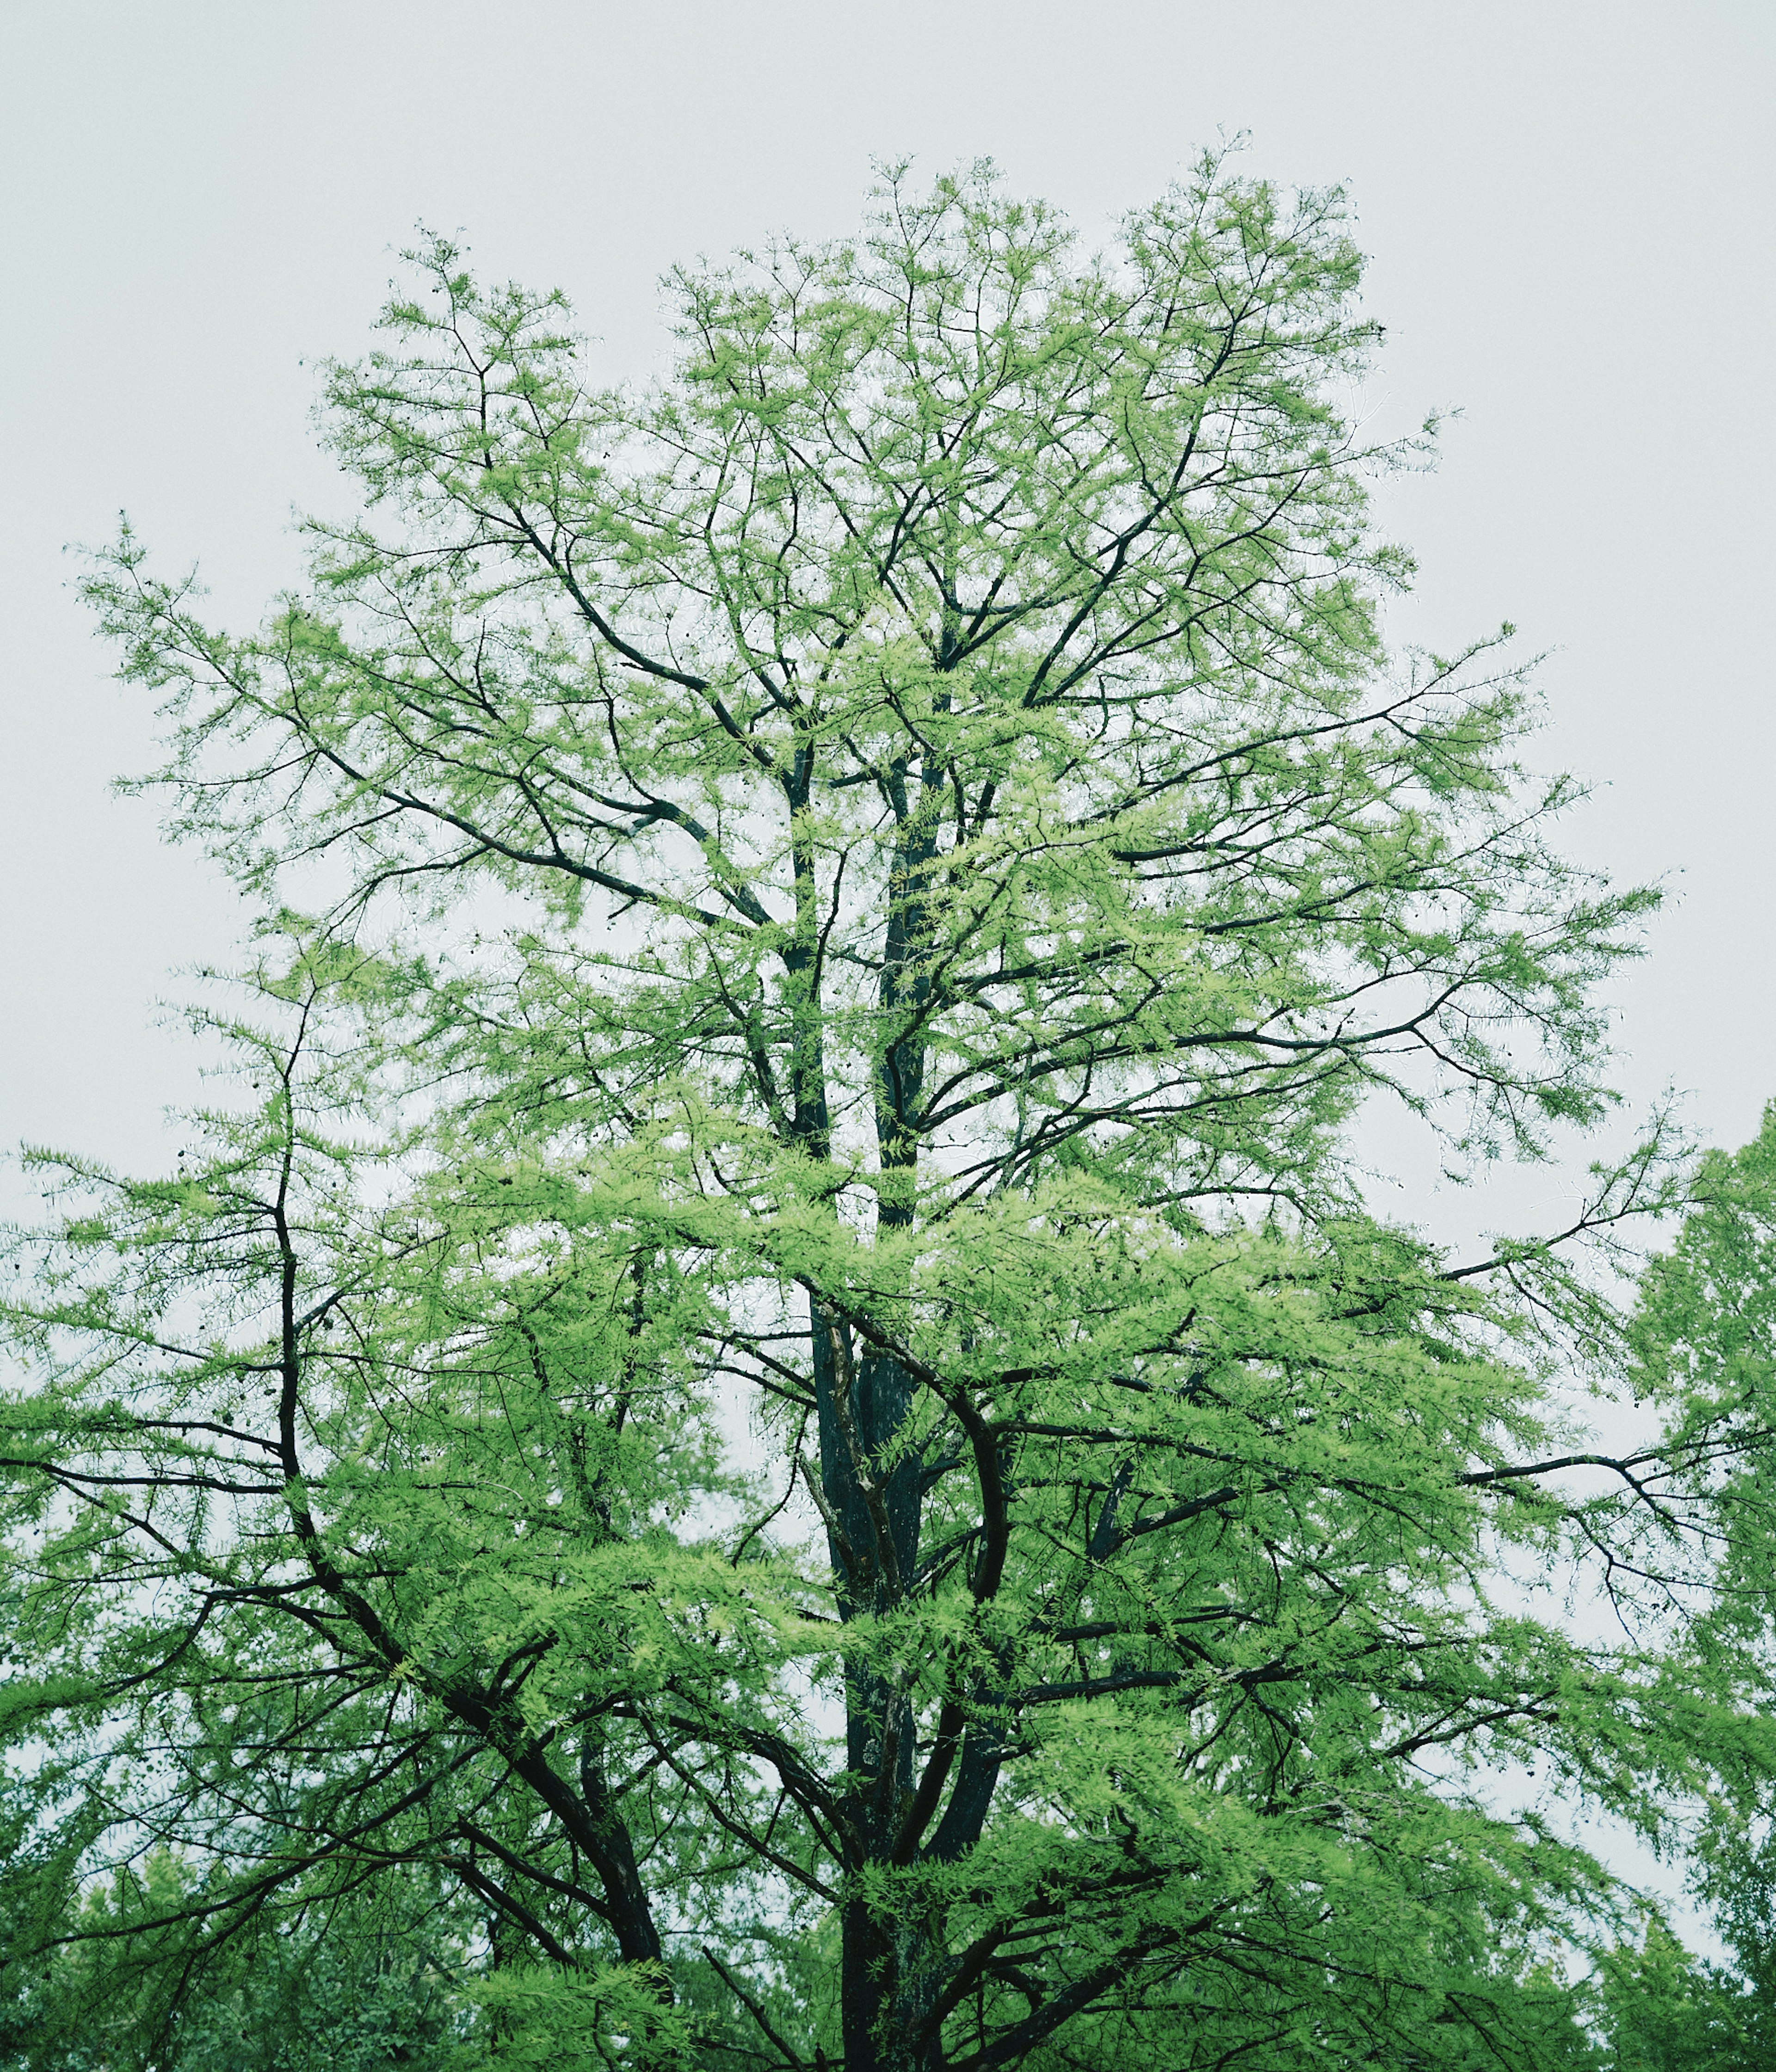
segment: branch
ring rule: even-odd
[[[552,1959],[568,1970],[578,1969],[578,1960],[535,1914],[500,1887],[467,1857],[450,1854],[440,1859],[445,1866],[454,1871],[462,1881],[522,1926]]]
[[[707,1945],[702,1945],[701,1952],[736,1997],[741,2001],[771,2044],[780,2053],[788,2065],[795,2068],[796,2072],[806,2072],[806,2062],[783,2040],[767,2020],[759,2006]]]

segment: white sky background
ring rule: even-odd
[[[1286,182],[1349,180],[1372,264],[1367,301],[1390,331],[1378,400],[1402,424],[1432,403],[1462,405],[1438,474],[1390,489],[1383,508],[1423,569],[1396,632],[1448,648],[1511,617],[1549,660],[1548,761],[1584,770],[1604,788],[1569,824],[1571,849],[1623,878],[1667,876],[1675,896],[1620,993],[1621,1081],[1640,1102],[1675,1081],[1716,1141],[1743,1141],[1776,1086],[1770,596],[1776,550],[1771,336],[1776,330],[1776,9],[1763,0],[1663,4],[1355,0],[1063,6],[1049,0],[927,0],[865,7],[832,0],[684,0],[640,7],[560,0],[302,0],[278,6],[180,0],[6,0],[0,8],[3,469],[0,486],[0,1145],[25,1137],[149,1157],[162,1104],[191,1087],[189,1054],[150,1019],[173,968],[226,953],[238,915],[202,859],[159,846],[152,805],[110,800],[105,783],[150,754],[142,701],[107,683],[108,660],[68,590],[64,542],[103,539],[124,506],[167,568],[200,561],[220,617],[244,624],[298,568],[290,508],[338,500],[308,421],[314,356],[357,352],[414,221],[467,232],[483,272],[567,287],[610,374],[646,372],[663,347],[655,282],[668,263],[784,228],[824,236],[854,224],[874,155],[913,153],[928,173],[984,152],[1096,236],[1121,208],[1149,199],[1221,129],[1251,132],[1248,167]]]
[[[1691,1119],[1720,1143],[1742,1142],[1776,1087],[1770,614],[1776,514],[1776,7],[1770,1],[1264,0],[1059,6],[1055,0],[660,0],[644,8],[570,0],[0,1],[0,1147],[27,1137],[142,1163],[166,1157],[160,1111],[195,1090],[189,1044],[151,1018],[176,968],[227,956],[240,915],[202,858],[161,847],[152,805],[109,800],[107,780],[148,762],[150,730],[68,594],[65,541],[103,540],[125,507],[167,569],[200,561],[220,618],[241,626],[299,569],[290,508],[339,501],[308,422],[315,356],[357,352],[414,221],[467,232],[481,271],[568,289],[610,376],[646,373],[663,347],[655,281],[672,261],[787,228],[823,236],[854,224],[874,155],[915,154],[927,175],[985,153],[1096,236],[1120,208],[1149,199],[1220,130],[1251,132],[1246,167],[1286,183],[1349,181],[1372,265],[1367,302],[1390,334],[1376,399],[1388,423],[1459,405],[1439,473],[1388,490],[1383,512],[1421,559],[1417,594],[1391,618],[1396,635],[1449,648],[1510,617],[1549,659],[1544,762],[1586,771],[1602,788],[1569,822],[1570,849],[1622,879],[1666,878],[1674,894],[1644,962],[1619,986],[1620,1082],[1640,1105],[1671,1082],[1692,1091]],[[1406,1165],[1397,1210],[1414,1220],[1479,1222]],[[1514,1214],[1556,1215],[1567,1182],[1556,1173],[1493,1192]]]
[[[24,1136],[145,1159],[158,1153],[161,1107],[191,1089],[190,1052],[150,1021],[171,968],[226,953],[238,916],[201,859],[159,846],[152,806],[109,800],[105,782],[150,754],[141,701],[107,684],[108,661],[66,589],[65,541],[102,539],[125,506],[167,567],[200,560],[221,617],[245,623],[298,568],[290,509],[337,497],[308,424],[314,356],[357,351],[414,220],[467,232],[483,270],[568,288],[611,374],[645,372],[662,349],[655,280],[672,261],[786,227],[820,236],[853,224],[874,154],[915,154],[927,172],[984,152],[1096,234],[1120,208],[1148,199],[1220,129],[1250,130],[1249,167],[1285,181],[1349,180],[1372,264],[1368,302],[1391,332],[1378,398],[1402,424],[1432,402],[1462,405],[1438,474],[1389,491],[1385,515],[1420,554],[1423,575],[1396,631],[1448,648],[1510,617],[1550,660],[1548,754],[1605,787],[1569,824],[1572,848],[1622,878],[1667,876],[1676,895],[1621,993],[1622,1083],[1641,1101],[1675,1082],[1717,1141],[1742,1141],[1773,1092],[1770,660],[1764,638],[1772,553],[1776,10],[1763,0],[1658,5],[1358,1],[1060,6],[1052,0],[612,6],[561,0],[207,5],[197,0],[8,0],[0,10],[5,465],[0,490],[0,1145]],[[1528,1214],[1558,1211],[1552,1175],[1507,1192]],[[1441,1220],[1413,1177],[1398,1207]]]

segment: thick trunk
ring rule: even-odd
[[[843,1616],[890,1612],[912,1588],[919,1556],[923,1462],[916,1453],[892,1456],[914,1405],[914,1382],[895,1359],[872,1348],[857,1359],[849,1331],[828,1319],[824,1358],[816,1366],[827,1502],[844,1544],[835,1550]],[[894,1023],[922,1005],[928,984],[922,963],[929,947],[928,874],[935,853],[934,798],[938,774],[927,767],[914,811],[908,812],[904,768],[895,771],[893,787],[900,826],[890,872],[880,1001],[887,1026],[878,1071],[875,1112],[879,1174],[878,1229],[884,1234],[913,1223],[919,1141],[915,1123],[927,1066],[923,1032],[898,1033]],[[846,2072],[920,2072],[935,2062],[935,2040],[923,2033],[941,1988],[937,1925],[904,1910],[883,1914],[857,1899],[846,1904],[842,1924],[842,1985]],[[852,1823],[865,1862],[891,1861],[915,1789],[917,1720],[911,1698],[898,1680],[857,1663],[846,1677],[847,1735]]]
[[[938,2062],[937,2039],[923,2033],[941,1987],[936,1971],[937,1942],[927,1922],[899,1917],[884,1917],[857,1903],[847,1906],[843,1920],[842,1988],[845,2072],[931,2072]]]
[[[844,1327],[816,1320],[816,1343],[825,1339],[825,1356],[815,1363],[821,1412],[824,1490],[837,1531],[835,1564],[842,1617],[886,1614],[899,1601],[918,1556],[919,1461],[911,1457],[882,1474],[875,1468],[911,1408],[910,1383],[896,1363],[874,1356],[854,1363]],[[849,1900],[842,1919],[841,1985],[846,2072],[908,2072],[930,2062],[927,2051],[911,2054],[911,2041],[935,2000],[935,1945],[926,1924]],[[890,1861],[914,1785],[917,1722],[913,1704],[898,1679],[855,1662],[846,1671],[848,1815],[861,1863],[879,1864]]]
[[[894,1446],[915,1405],[913,1379],[895,1359],[873,1348],[860,1348],[841,1314],[812,1294],[809,1323],[818,1425],[820,1492],[839,1614],[845,1622],[890,1614],[911,1588],[919,1555],[923,1462],[914,1453],[894,1458]],[[879,1174],[878,1228],[886,1232],[913,1223],[918,1148],[915,1120],[927,1063],[923,1031],[895,1032],[924,1001],[930,927],[928,875],[935,853],[935,800],[941,774],[927,767],[909,813],[904,764],[893,775],[899,829],[891,867],[879,1002],[887,1025],[878,1066],[875,1108]],[[923,2033],[941,1988],[935,1924],[849,1897],[842,1907],[841,1999],[845,2072],[923,2072],[935,2062],[935,2040]],[[846,1670],[847,1785],[842,1798],[856,1855],[849,1869],[890,1863],[914,1793],[918,1718],[902,1681],[872,1665],[853,1660]],[[813,854],[792,837],[798,910],[795,942],[784,957],[792,1024],[793,1130],[811,1155],[828,1156],[828,1117],[821,1025]],[[792,816],[804,808],[812,763],[798,760],[796,781],[787,788]]]

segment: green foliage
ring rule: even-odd
[[[1769,2062],[1771,2032],[1768,1999],[1749,1995],[1738,1980],[1694,1957],[1656,1925],[1649,1928],[1641,1946],[1629,1946],[1605,1961],[1601,1975],[1601,1999],[1610,2045],[1606,2061],[1611,2072],[1750,2072]]]
[[[1712,1644],[1760,1651],[1767,1647],[1766,1609],[1776,1543],[1770,1465],[1759,1442],[1776,1406],[1776,1104],[1766,1110],[1760,1134],[1734,1155],[1711,1152],[1703,1163],[1693,1190],[1697,1202],[1670,1253],[1652,1260],[1644,1278],[1631,1338],[1636,1392],[1665,1407],[1675,1432],[1695,1453],[1698,1486],[1711,1493],[1720,1509],[1722,1535],[1713,1544],[1715,1589],[1705,1631]]]
[[[461,1968],[460,1930],[436,1897],[407,1884],[348,1897],[306,1918],[294,1907],[252,1922],[231,1941],[209,1947],[184,1909],[199,1897],[179,1860],[159,1851],[86,1893],[62,1926],[65,1936],[13,2010],[1,2044],[6,2063],[36,2072],[87,2072],[175,2065],[184,2072],[375,2072],[402,2066],[443,2072],[459,2062],[469,2032],[453,2012],[454,1972]],[[124,1932],[147,1921],[166,1924],[143,1934]]]
[[[1683,1493],[1708,1515],[1705,1561],[1690,1568],[1693,1592],[1682,1639],[1692,1681],[1701,1688],[1735,1686],[1752,1696],[1753,1720],[1718,1732],[1715,1786],[1700,1806],[1691,1841],[1692,1882],[1731,1955],[1724,1967],[1697,1962],[1655,1926],[1605,1968],[1605,1996],[1623,2072],[1748,2072],[1776,2057],[1776,1864],[1770,1843],[1772,1802],[1761,1730],[1767,1721],[1773,1659],[1770,1615],[1776,1535],[1766,1439],[1776,1406],[1776,1104],[1770,1106],[1758,1136],[1734,1153],[1708,1153],[1692,1186],[1694,1203],[1669,1251],[1650,1261],[1629,1334],[1635,1392],[1662,1408],[1673,1445],[1688,1462]]]
[[[590,392],[560,298],[485,289],[436,240],[369,362],[329,374],[329,434],[365,495],[357,523],[314,528],[311,581],[247,638],[215,631],[126,534],[88,586],[130,677],[165,697],[175,816],[260,902],[260,959],[196,1030],[239,1067],[163,1178],[33,1153],[59,1219],[22,1233],[5,1322],[27,1379],[5,1403],[10,1741],[17,1992],[45,1951],[100,1947],[84,1893],[170,1864],[175,1889],[131,1888],[123,2031],[196,2065],[247,2006],[314,2004],[307,2032],[373,2054],[389,1978],[448,1977],[436,2024],[401,2045],[513,2063],[877,2068],[1572,2066],[1595,2062],[1572,1970],[1627,1918],[1605,1872],[1544,1825],[1490,1803],[1485,1770],[1521,1761],[1656,1835],[1681,1797],[1769,1774],[1741,1639],[1712,1661],[1663,1613],[1704,1568],[1720,1445],[1700,1411],[1638,1466],[1584,1453],[1553,1384],[1568,1359],[1614,1357],[1617,1320],[1572,1249],[1675,1198],[1667,1133],[1608,1172],[1561,1245],[1522,1240],[1466,1268],[1364,1211],[1349,1126],[1363,1101],[1400,1099],[1462,1166],[1605,1112],[1597,988],[1651,902],[1576,874],[1548,832],[1573,787],[1524,775],[1527,686],[1490,644],[1391,668],[1375,618],[1410,564],[1369,526],[1365,482],[1424,446],[1364,447],[1347,400],[1375,343],[1336,193],[1283,198],[1210,159],[1096,257],[981,171],[918,196],[895,175],[857,240],[674,277],[679,356],[655,390]],[[1589,1642],[1519,1580],[1633,1546],[1626,1641]],[[359,1906],[402,1919],[401,1964],[384,1970]],[[1561,1494],[1575,1460],[1604,1467],[1602,1494]],[[263,1974],[230,1969],[247,1947],[300,1952]]]

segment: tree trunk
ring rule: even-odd
[[[849,1334],[842,1324],[816,1312],[816,1377],[820,1419],[823,1491],[828,1504],[841,1618],[886,1613],[901,1597],[918,1560],[919,1462],[911,1456],[878,1477],[874,1467],[911,1408],[911,1385],[898,1363],[879,1355],[854,1361]],[[930,2049],[911,2048],[938,1992],[936,1955],[929,1927],[898,1914],[880,1914],[861,1898],[851,1898],[842,1909],[841,1986],[846,2072],[910,2072],[931,2062]],[[848,1788],[844,1801],[860,1867],[889,1863],[913,1789],[917,1722],[911,1698],[898,1682],[865,1665],[852,1663],[846,1674]]]

